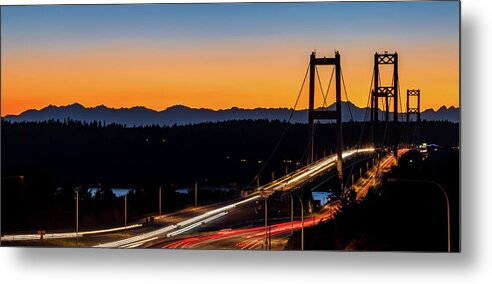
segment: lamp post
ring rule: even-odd
[[[289,193],[291,201],[291,234],[290,234],[292,237],[293,233],[293,222],[294,212],[293,208],[294,204],[294,200],[292,196],[292,194],[290,191]]]
[[[195,182],[194,193],[194,197],[195,201],[194,204],[196,208],[198,205],[198,181]]]
[[[79,222],[79,201],[79,191],[77,187],[76,192],[76,246],[78,246],[78,240]]]
[[[124,197],[124,207],[125,211],[124,213],[125,221],[124,219],[125,223],[125,232],[127,228],[127,193]]]
[[[265,205],[265,218],[264,216],[265,222],[265,248],[267,251],[269,247],[268,228],[268,197],[266,194],[264,199]]]
[[[160,216],[162,215],[161,206],[162,195],[161,190],[162,192],[162,187],[159,187],[159,203],[158,201],[159,207],[159,216]]]
[[[404,179],[392,178],[388,178],[388,182],[391,183],[401,182],[414,183],[421,183],[437,186],[444,195],[446,201],[447,211],[447,246],[448,252],[451,252],[450,221],[450,204],[448,196],[445,190],[441,185],[436,182],[427,180],[420,180]]]
[[[299,199],[301,206],[301,249],[303,252],[304,248],[304,208],[302,200],[299,196],[296,197]]]
[[[265,242],[264,240],[265,245],[265,249],[268,250],[269,246],[269,240],[268,242],[269,237],[268,234],[269,230],[268,225],[268,194],[262,191],[259,191],[260,193],[264,198],[264,205],[265,209],[264,213],[265,229]]]

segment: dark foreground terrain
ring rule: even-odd
[[[338,213],[335,219],[315,227],[306,229],[305,244],[307,250],[359,250],[382,251],[428,251],[443,252],[447,251],[447,221],[446,200],[444,195],[436,185],[419,182],[387,182],[389,178],[394,178],[436,182],[443,187],[449,197],[451,213],[451,251],[460,251],[459,238],[459,150],[450,148],[431,151],[426,159],[417,151],[410,151],[400,159],[400,163],[385,179],[381,188],[370,190],[367,198],[359,203],[345,204],[342,211]],[[297,232],[288,244],[289,248],[299,247],[301,233]]]
[[[127,128],[121,125],[98,123],[83,123],[71,120],[24,123],[13,123],[2,121],[2,180],[1,184],[2,232],[34,231],[38,229],[63,229],[75,227],[75,190],[79,190],[80,206],[80,230],[123,224],[124,199],[115,195],[110,188],[132,188],[136,190],[128,195],[128,221],[134,220],[158,211],[158,188],[162,186],[162,212],[170,212],[193,204],[193,192],[179,193],[177,189],[192,188],[197,181],[200,189],[200,203],[204,204],[227,199],[239,195],[242,188],[255,185],[254,177],[264,167],[260,179],[261,184],[271,180],[273,171],[276,177],[304,165],[307,146],[307,124],[286,124],[280,121],[252,120],[206,123],[184,126],[163,127],[157,126]],[[420,142],[434,143],[448,147],[459,143],[459,124],[446,122],[423,122],[420,131]],[[320,124],[315,126],[316,133],[316,157],[327,155],[335,148],[335,130],[333,124]],[[344,123],[344,143],[347,147],[370,142],[369,125],[361,122]],[[286,132],[281,143],[269,163],[265,166],[285,128]],[[99,188],[98,193],[94,195],[89,192],[88,188]]]

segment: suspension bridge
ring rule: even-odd
[[[255,189],[245,193],[238,199],[200,207],[195,202],[195,207],[170,214],[156,216],[152,227],[145,227],[143,222],[132,224],[132,228],[138,228],[131,237],[93,244],[94,247],[118,248],[151,247],[178,248],[208,248],[279,249],[296,230],[301,230],[303,237],[305,227],[314,226],[331,218],[340,210],[342,202],[349,199],[353,201],[364,198],[368,191],[380,181],[382,174],[398,163],[398,157],[419,142],[420,106],[420,89],[407,90],[406,114],[402,110],[398,68],[398,53],[374,53],[374,67],[369,90],[365,114],[358,140],[349,147],[344,146],[342,114],[342,93],[345,101],[350,102],[342,67],[342,55],[336,51],[333,57],[317,57],[316,51],[311,53],[303,79],[289,117],[285,122],[284,127],[269,156],[247,186]],[[283,176],[261,185],[259,178],[270,163],[281,143],[289,143],[284,139],[307,83],[309,95],[307,130],[308,142],[301,158],[306,161],[305,166]],[[334,123],[336,130],[333,139],[336,145],[335,154],[319,155],[315,151],[317,125],[324,120]],[[321,188],[328,188],[331,194],[329,202],[316,209],[310,197],[312,192]],[[393,67],[390,85],[384,85],[381,76],[380,65],[387,65]],[[321,66],[332,69],[325,88],[320,70]],[[328,109],[329,95],[334,92],[335,109]],[[49,238],[66,238],[67,234],[55,234],[49,234]],[[83,237],[84,233],[68,233],[69,237]],[[323,100],[320,107],[316,107],[316,98]],[[350,104],[346,104],[352,121],[353,119]],[[26,239],[38,237],[35,235],[16,237]],[[363,137],[369,135],[370,143],[363,142]],[[17,236],[3,236],[2,240],[13,239]],[[413,98],[417,99],[416,106],[410,103]],[[300,249],[304,249],[304,240]],[[87,236],[92,234],[86,231]]]
[[[130,238],[107,243],[97,244],[96,247],[222,248],[255,249],[265,249],[280,248],[295,230],[301,230],[304,237],[304,227],[314,226],[333,217],[336,212],[340,210],[342,202],[351,196],[355,201],[365,197],[368,191],[380,181],[382,174],[398,163],[398,157],[419,143],[420,103],[420,89],[407,90],[407,110],[403,113],[398,68],[399,57],[397,53],[374,53],[374,67],[369,90],[365,115],[358,141],[350,148],[343,146],[342,98],[350,102],[342,67],[342,55],[336,51],[333,57],[320,57],[313,51],[310,56],[308,65],[293,107],[282,132],[266,161],[248,186],[256,185],[256,189],[237,200],[214,205],[178,223],[169,222],[169,218],[163,218],[162,228]],[[259,178],[271,161],[281,143],[287,143],[284,139],[294,112],[297,108],[307,82],[309,93],[308,116],[308,142],[301,160],[305,160],[307,165],[261,186]],[[316,125],[322,121],[331,121],[336,127],[335,141],[336,145],[335,153],[319,158],[315,151],[315,139]],[[327,204],[316,210],[308,197],[310,192],[319,189],[323,184],[330,184],[332,196]],[[381,64],[393,67],[390,85],[383,85],[380,69]],[[324,88],[320,67],[331,67],[331,73]],[[330,90],[334,91],[335,109],[327,109]],[[362,137],[370,135],[370,143],[362,145]],[[316,107],[316,98],[323,100],[320,107]],[[352,112],[348,103],[348,111],[353,121]],[[416,105],[410,101],[416,97]],[[300,249],[304,249],[304,240]]]

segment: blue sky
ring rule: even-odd
[[[88,106],[103,104],[115,107],[129,107],[137,104],[156,109],[162,109],[175,104],[217,109],[234,106],[245,107],[291,107],[291,102],[284,93],[295,92],[310,52],[315,49],[322,55],[331,55],[335,49],[341,51],[343,66],[353,94],[351,100],[359,106],[365,106],[367,90],[372,70],[372,55],[383,50],[398,51],[401,56],[401,87],[421,86],[429,95],[422,99],[423,109],[459,105],[459,1],[424,1],[419,2],[328,2],[294,3],[175,4],[9,6],[1,9],[2,113],[17,113],[30,108],[40,108],[49,104],[68,104],[76,101]]]

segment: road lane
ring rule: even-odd
[[[248,228],[230,229],[221,230],[214,232],[206,232],[198,234],[185,238],[170,240],[159,247],[166,248],[205,249],[264,249],[266,244],[266,236],[270,238],[272,249],[277,250],[283,249],[290,236],[291,229],[295,230],[300,230],[302,226],[301,221],[297,220],[293,222],[282,222],[270,225],[268,235],[265,232],[265,226],[257,226]],[[357,201],[365,196],[370,187],[381,177],[383,172],[390,170],[394,162],[394,157],[390,154],[382,159],[380,163],[373,166],[354,186],[357,193]],[[340,201],[336,201],[327,205],[319,212],[314,216],[310,216],[304,220],[304,228],[310,227],[326,221],[334,217],[335,213],[341,209],[341,205]],[[409,150],[407,149],[401,149],[398,153],[400,156]],[[319,165],[312,167],[310,171],[315,171],[320,168]],[[270,184],[268,188],[277,186],[275,182]],[[300,171],[305,175],[306,171]]]
[[[200,225],[210,222],[227,214],[227,211],[235,208],[243,204],[254,201],[260,197],[257,193],[252,196],[225,206],[222,206],[185,220],[168,226],[129,238],[117,241],[95,245],[94,247],[103,248],[108,248],[127,247],[137,243],[144,244],[146,240],[148,241],[153,240],[157,237],[164,235],[168,237],[176,235],[189,230]]]
[[[258,226],[249,228],[233,229],[226,229],[211,233],[206,233],[185,238],[169,241],[160,247],[164,248],[206,249],[264,249],[266,237],[272,238],[272,243],[288,239],[292,228],[295,231],[300,230],[302,226],[302,222],[298,219],[293,222],[283,222],[271,225],[267,234],[264,226]],[[314,216],[309,217],[304,220],[304,228],[310,227],[326,221],[330,219],[340,210],[341,206],[340,201],[336,201],[327,205],[319,212]],[[284,247],[276,246],[271,249],[281,249]]]
[[[175,213],[156,217],[157,224],[162,224],[159,228],[143,233],[121,240],[98,244],[93,247],[137,247],[143,245],[148,241],[163,237],[173,237],[177,235],[191,231],[207,223],[215,221],[227,215],[238,206],[255,201],[262,196],[257,193],[260,191],[267,194],[267,199],[274,191],[288,191],[300,186],[304,183],[331,170],[335,166],[336,160],[336,155],[330,155],[281,178],[258,188],[258,191],[246,197],[223,206],[216,204],[203,207],[196,210],[188,209]],[[363,153],[374,152],[374,148],[367,148],[363,149],[346,151],[342,154],[344,159],[348,158],[358,153]],[[33,234],[28,235],[2,236],[2,240],[13,239],[31,239],[39,238],[39,235]],[[45,238],[68,238],[75,237],[75,232],[70,233],[56,233],[45,235]],[[80,232],[79,237],[91,234],[101,234],[122,229],[120,228],[113,228],[104,230]],[[129,227],[141,227],[143,223],[139,223]]]

